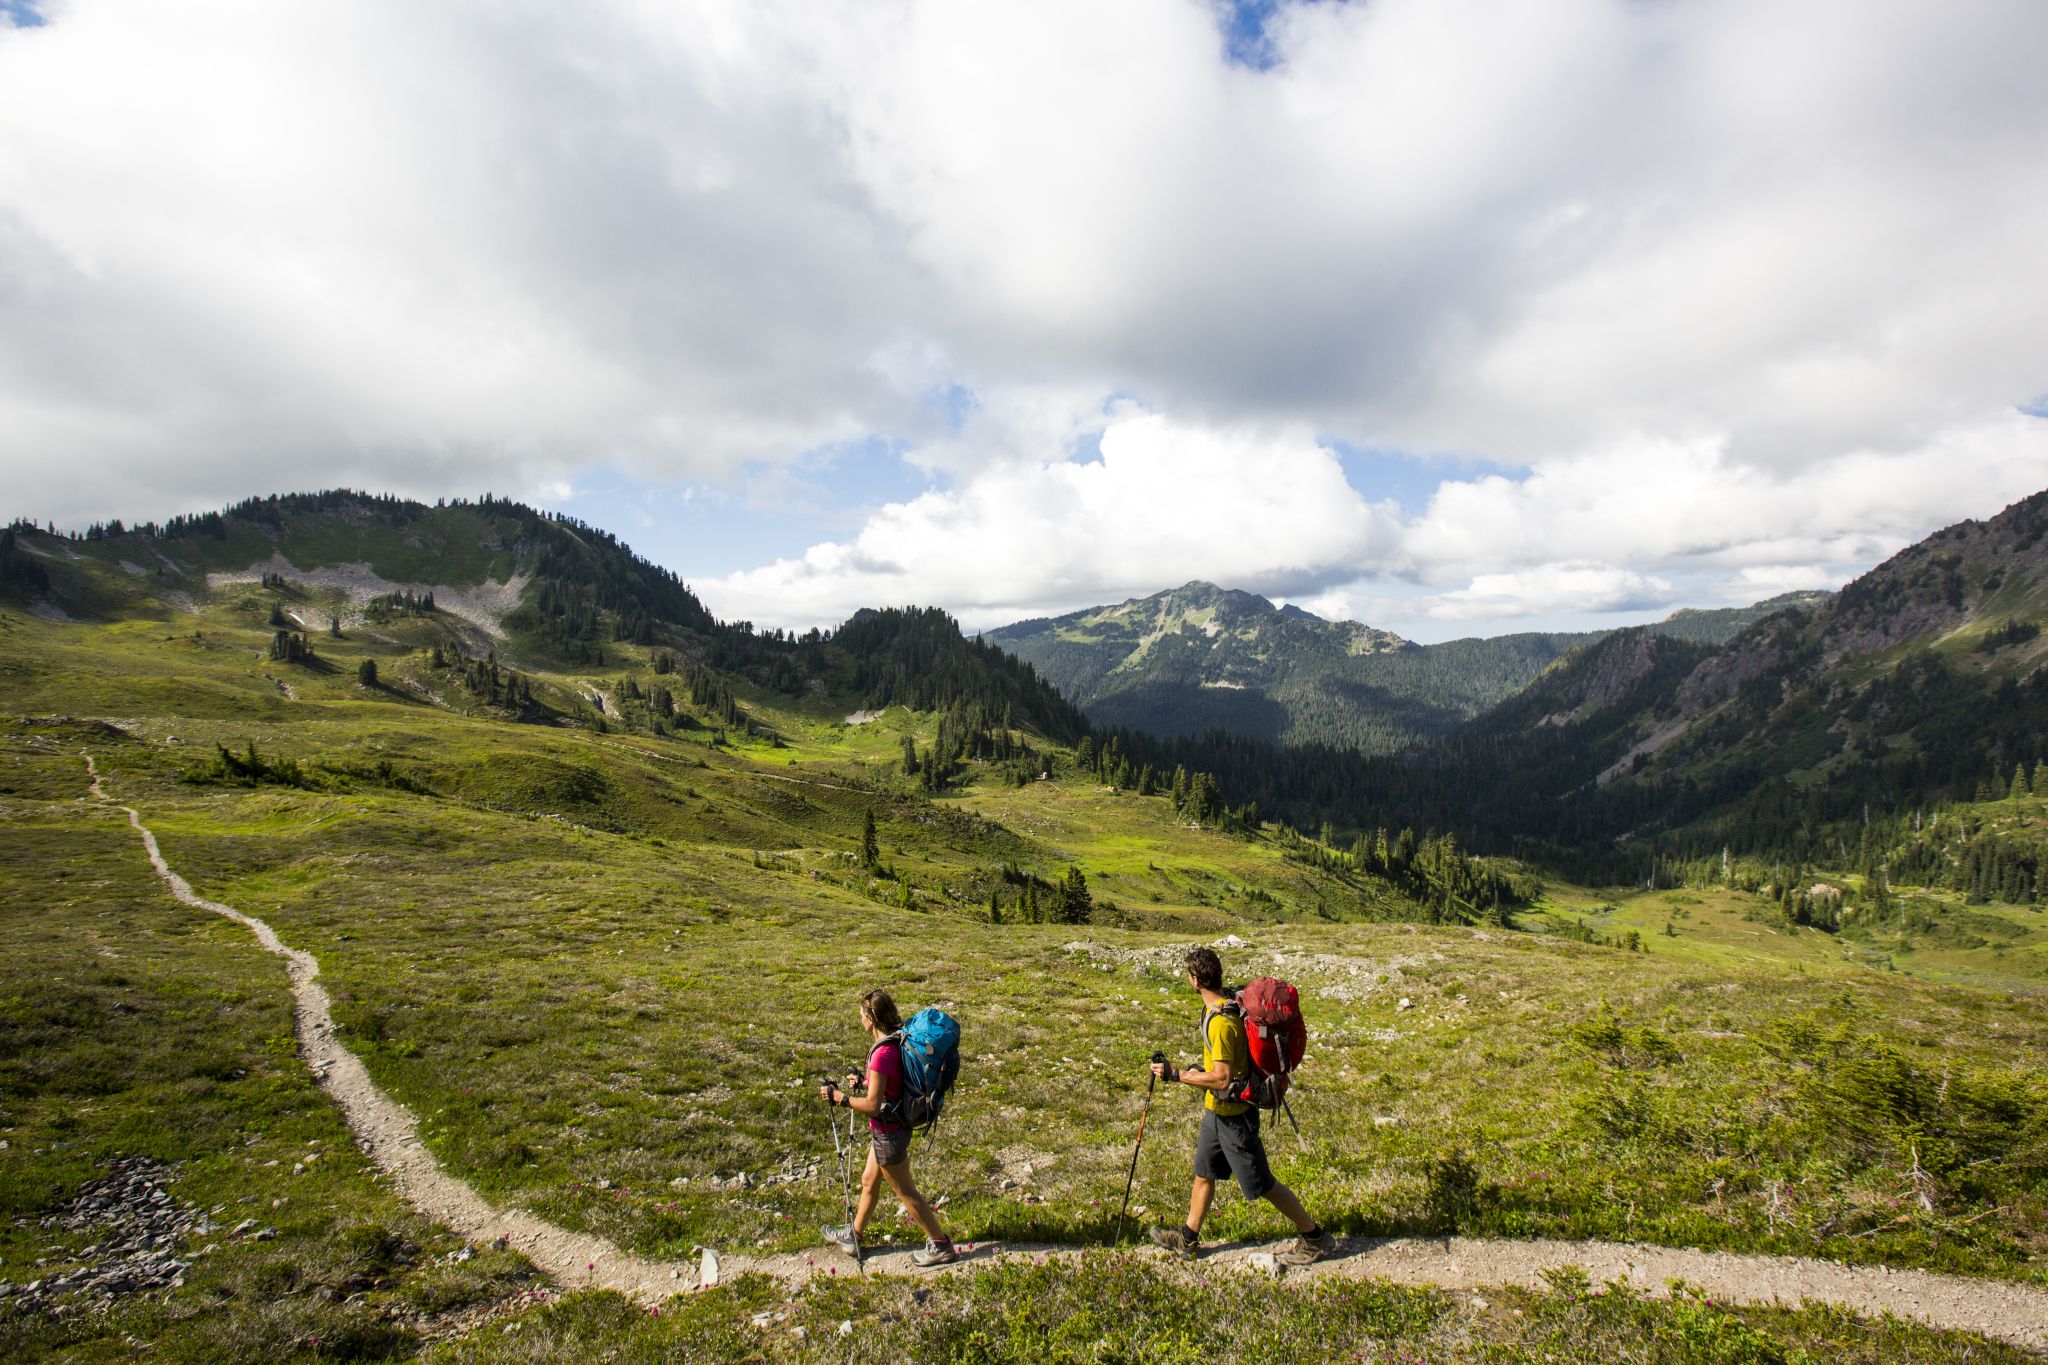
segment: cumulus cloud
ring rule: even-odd
[[[0,35],[0,437],[15,495],[55,514],[106,506],[119,489],[172,502],[347,481],[418,492],[537,486],[593,462],[656,476],[720,473],[894,425],[903,402],[872,363],[915,314],[920,289],[901,252],[882,239],[787,51],[710,5],[694,12],[615,4],[569,12],[562,7],[76,0],[43,27]]]
[[[1544,462],[1519,481],[1498,476],[1443,484],[1406,538],[1410,572],[1426,580],[1537,566],[1593,554],[1610,563],[1733,570],[1790,565],[1868,565],[1943,525],[1991,512],[2048,484],[2048,422],[2011,408],[1992,417],[1939,432],[1926,442],[1902,451],[1855,449],[1824,456],[1792,470],[1767,470],[1731,459],[1726,438],[1680,442],[1645,438],[1619,442],[1584,455]]]
[[[1857,567],[1937,524],[2046,483],[2038,428],[2010,411],[2048,387],[2048,81],[2048,9],[2033,0],[1671,0],[1384,0],[1274,5],[1259,71],[1230,62],[1211,0],[929,0],[834,8],[783,0],[402,5],[389,0],[67,0],[38,29],[0,29],[0,464],[16,511],[68,520],[159,515],[274,487],[355,484],[423,495],[586,485],[600,466],[649,484],[734,484],[856,441],[902,450],[933,491],[878,512],[859,536],[715,585],[756,619],[825,619],[832,604],[935,598],[973,616],[1211,577],[1311,596],[1396,580],[1466,611],[1487,577],[1572,589],[1565,565],[1593,563],[1689,589]],[[1322,441],[1474,456],[1527,475],[1451,482],[1409,522],[1330,482]],[[1149,431],[1248,463],[1236,470],[1133,455]],[[1296,534],[1293,494],[1264,494],[1277,467],[1312,489]],[[1184,545],[1152,508],[1203,532]]]
[[[1283,411],[1343,435],[1531,461],[1639,431],[1722,438],[1743,461],[1796,464],[1817,446],[1909,444],[2034,392],[2048,308],[2048,184],[2020,169],[2038,161],[2048,106],[2032,57],[2048,38],[2048,12],[2019,0],[1967,0],[1957,8],[1850,0],[1641,5],[1605,0],[1408,0],[1280,6],[1273,70],[1254,73],[1222,63],[1205,5],[1146,0],[1111,7],[1050,2],[1029,7],[934,4],[889,10],[838,93],[862,180],[965,312],[957,354],[989,370],[1102,374],[1183,415]]]
[[[1546,622],[1580,628],[1658,615],[1669,605],[1742,605],[1797,588],[1831,587],[1942,525],[1991,513],[2048,483],[2048,421],[2016,411],[1940,434],[1926,445],[1893,455],[1856,450],[1803,471],[1771,473],[1730,461],[1720,443],[1630,442],[1537,467],[1518,480],[1496,475],[1444,483],[1416,517],[1351,486],[1335,450],[1305,431],[1221,430],[1126,408],[1108,417],[1097,459],[1016,460],[975,472],[958,487],[880,509],[851,541],[817,544],[804,555],[698,584],[715,612],[769,624],[830,625],[864,604],[943,602],[972,629],[1145,595],[1196,577],[1267,594],[1332,619],[1356,618],[1418,638],[1529,629]]]
[[[1003,624],[1034,614],[1151,592],[1199,577],[1281,594],[1378,556],[1380,541],[1398,534],[1395,508],[1371,504],[1348,484],[1336,455],[1303,431],[1187,427],[1153,412],[1121,411],[1100,433],[1098,459],[1013,462],[982,471],[956,491],[936,491],[879,510],[852,541],[819,544],[804,555],[697,584],[711,608],[724,616],[793,625],[834,624],[861,606],[939,601],[952,607],[970,629]]]
[[[1550,612],[1645,612],[1671,603],[1672,586],[1668,581],[1611,565],[1593,562],[1562,562],[1519,571],[1477,575],[1468,586],[1439,595],[1429,607],[1430,615],[1449,620],[1491,620]]]

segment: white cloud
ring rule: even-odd
[[[1831,587],[1942,525],[1994,512],[2048,483],[2048,421],[2015,412],[1957,429],[1903,455],[1848,454],[1804,472],[1764,472],[1730,462],[1718,445],[1636,442],[1539,467],[1521,480],[1492,476],[1442,484],[1424,512],[1411,519],[1348,484],[1335,452],[1301,430],[1219,429],[1124,409],[1102,431],[1100,461],[1020,459],[972,472],[959,487],[880,509],[853,540],[815,545],[803,556],[697,584],[715,612],[771,625],[832,624],[863,604],[942,602],[975,629],[1151,593],[1196,577],[1267,594],[1331,619],[1356,618],[1421,639],[1443,638],[1446,621],[1469,633],[1614,625],[1617,613],[1644,620],[1673,605],[1742,605],[1798,587]]]
[[[894,425],[903,402],[875,377],[871,358],[915,316],[920,288],[897,247],[882,240],[788,51],[702,7],[693,14],[631,7],[419,6],[333,0],[280,7],[247,0],[76,0],[41,27],[0,38],[0,443],[15,496],[54,514],[99,509],[125,489],[128,516],[278,487],[358,482],[416,492],[535,486],[595,462],[651,474],[720,473]]]
[[[1745,567],[1740,573],[1736,581],[1739,586],[1739,597],[1751,601],[1761,601],[1795,591],[1828,590],[1839,585],[1840,575],[1824,565],[1812,563]]]
[[[1602,0],[1402,0],[1281,7],[1277,70],[1256,75],[1221,64],[1206,5],[1146,0],[1111,7],[1051,1],[1038,5],[909,4],[879,16],[836,88],[862,181],[960,311],[953,351],[972,370],[1102,376],[1182,415],[1285,411],[1340,434],[1528,461],[1644,431],[1725,439],[1736,458],[1779,464],[1843,444],[1899,447],[2033,393],[2048,327],[2048,183],[2032,175],[2048,110],[2032,57],[2048,38],[2048,11],[2019,0],[1969,0],[1957,7],[1823,0],[1789,9],[1770,0],[1638,5]]]
[[[1525,570],[1477,575],[1468,586],[1438,596],[1428,608],[1429,614],[1441,619],[1463,621],[1574,612],[1646,612],[1672,603],[1672,584],[1665,580],[1607,564],[1592,562],[1563,562]]]
[[[1854,448],[1784,470],[1762,469],[1730,459],[1725,438],[1684,442],[1643,438],[1616,443],[1581,456],[1544,462],[1521,481],[1498,477],[1443,484],[1405,540],[1410,570],[1426,581],[1536,566],[1589,556],[1642,568],[1735,569],[1793,564],[1868,565],[1941,526],[1991,512],[2048,484],[2048,422],[2010,409],[1993,417],[1941,431],[1924,443],[1897,453]]]
[[[1454,613],[1542,582],[1575,592],[1565,565],[1594,563],[1693,592],[1849,570],[1940,524],[2048,483],[2039,426],[2009,410],[2048,388],[2048,81],[2048,8],[2033,0],[1402,0],[1277,6],[1270,72],[1227,63],[1210,0],[925,0],[840,8],[780,0],[402,5],[390,0],[68,0],[42,29],[0,32],[0,465],[14,514],[153,517],[273,488],[352,484],[421,495],[582,485],[599,465],[651,482],[775,485],[771,466],[878,437],[934,478],[933,492],[882,510],[857,537],[707,586],[759,620],[819,620],[868,600],[941,600],[975,619],[1208,577],[1312,595],[1400,578]],[[1450,482],[1414,525],[1369,507],[1311,438],[1465,454],[1530,471],[1524,479]],[[1208,455],[1150,458],[1146,441]]]
[[[1379,541],[1398,532],[1392,507],[1372,505],[1350,487],[1334,454],[1301,431],[1184,427],[1158,415],[1126,410],[1112,418],[1100,437],[1100,459],[1013,462],[980,472],[955,491],[937,491],[879,510],[853,541],[815,545],[805,555],[696,585],[714,611],[730,617],[796,625],[834,624],[861,606],[939,601],[950,605],[970,628],[1000,625],[1027,616],[1140,594],[1203,576],[1253,590],[1280,592],[1377,555]]]

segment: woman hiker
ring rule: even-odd
[[[860,1196],[850,1225],[825,1227],[824,1240],[859,1259],[863,1234],[879,1197],[882,1179],[886,1179],[900,1202],[928,1238],[927,1245],[912,1256],[920,1269],[947,1264],[958,1259],[952,1242],[942,1230],[932,1206],[916,1188],[909,1167],[910,1128],[890,1108],[903,1092],[904,1072],[900,1045],[895,1036],[903,1027],[901,1016],[889,993],[871,989],[860,1001],[861,1023],[874,1041],[866,1063],[865,1094],[859,1075],[849,1075],[845,1091],[828,1082],[820,1091],[830,1105],[843,1105],[868,1117],[872,1145],[862,1177]]]

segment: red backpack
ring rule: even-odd
[[[1249,982],[1220,1010],[1243,1021],[1253,1074],[1233,1083],[1223,1097],[1271,1110],[1283,1108],[1292,1072],[1299,1066],[1305,1053],[1306,1031],[1296,988],[1284,981],[1268,977]],[[1206,1039],[1206,1017],[1203,1026]]]

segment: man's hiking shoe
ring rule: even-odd
[[[1179,1257],[1191,1258],[1195,1255],[1198,1244],[1196,1237],[1190,1234],[1186,1226],[1154,1227],[1149,1235],[1156,1244]]]
[[[931,1268],[953,1263],[959,1259],[952,1242],[928,1242],[926,1246],[913,1254],[913,1263],[920,1268]]]
[[[824,1240],[857,1260],[860,1259],[862,1249],[860,1240],[849,1224],[842,1226],[828,1226],[822,1229]]]
[[[1330,1257],[1336,1250],[1336,1241],[1332,1234],[1323,1228],[1314,1236],[1298,1236],[1276,1255],[1276,1260],[1283,1265],[1294,1266],[1305,1266]]]

